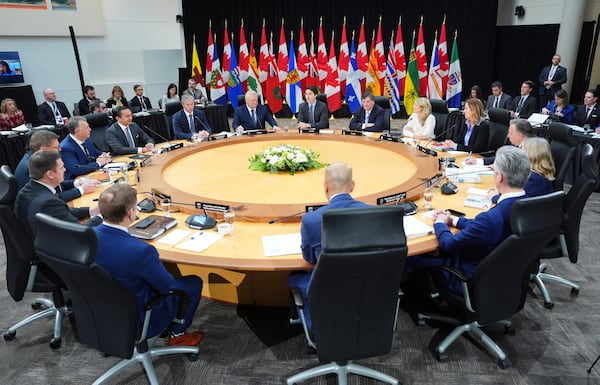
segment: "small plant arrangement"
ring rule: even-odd
[[[281,144],[269,148],[256,154],[249,158],[249,169],[256,171],[269,172],[273,173],[278,172],[288,172],[292,175],[299,171],[305,171],[309,169],[320,169],[326,165],[318,161],[319,154],[307,149],[293,145]]]

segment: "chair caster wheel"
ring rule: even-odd
[[[571,288],[571,294],[576,295],[578,295],[580,290],[580,289],[575,288]]]
[[[446,362],[448,358],[447,354],[445,352],[443,353],[436,351],[434,354],[436,359],[440,362]]]
[[[544,307],[546,307],[548,309],[552,309],[554,307],[554,303],[552,302],[544,302]]]
[[[52,338],[49,344],[52,349],[56,349],[60,347],[61,345],[61,338],[55,338],[57,337],[53,338]]]
[[[516,331],[515,330],[514,326],[505,326],[505,334],[512,335],[510,336],[514,336]]]
[[[186,355],[189,361],[192,362],[196,361],[198,359],[199,355],[199,353],[187,353]]]
[[[34,302],[31,304],[31,308],[34,310],[38,310],[42,308],[42,304],[38,302]]]
[[[8,331],[4,333],[3,336],[6,341],[10,341],[14,339],[16,335],[16,331]]]
[[[499,359],[498,362],[498,366],[502,369],[506,369],[511,366],[511,364],[508,358],[504,359]]]

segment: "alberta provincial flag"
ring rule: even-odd
[[[447,104],[449,108],[461,108],[462,86],[462,77],[459,58],[457,44],[457,35],[455,32],[455,37],[454,39],[449,70],[449,77],[447,89]]]
[[[236,56],[234,48],[233,38],[230,44],[231,48],[230,67],[229,71],[228,88],[229,99],[233,106],[237,106],[238,96],[243,93],[240,67],[238,65]]]
[[[300,82],[300,75],[297,70],[296,65],[296,61],[293,44],[293,40],[290,39],[289,59],[288,66],[288,71],[286,81],[286,101],[289,106],[292,113],[297,114],[299,106],[302,101],[302,92]]]

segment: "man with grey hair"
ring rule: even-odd
[[[247,91],[245,95],[245,104],[238,107],[234,112],[233,127],[237,132],[241,132],[247,130],[266,129],[265,123],[268,122],[276,132],[280,130],[269,109],[258,102],[258,94],[254,91]]]
[[[310,264],[315,265],[321,253],[321,228],[323,212],[330,209],[368,206],[364,203],[353,199],[351,195],[355,185],[352,175],[352,168],[349,164],[342,162],[336,162],[329,165],[325,171],[324,188],[324,192],[329,202],[328,204],[312,212],[307,213],[303,216],[301,226],[301,246],[303,258]],[[308,290],[312,277],[312,273],[301,272],[290,275],[288,281],[290,287],[300,288],[303,294],[305,306],[304,311],[307,326],[310,330],[311,323],[310,312],[308,304]]]
[[[62,140],[60,144],[62,158],[64,162],[66,170],[65,178],[72,179],[77,176],[89,173],[98,169],[111,161],[111,157],[109,153],[101,152],[88,140],[91,133],[91,129],[85,118],[80,116],[70,118],[67,127],[69,135]]]
[[[512,119],[510,122],[507,134],[507,137],[510,143],[514,146],[521,147],[524,141],[531,137],[535,136],[533,129],[530,123],[525,119]],[[466,164],[491,165],[494,161],[495,157],[491,157],[479,158],[477,159],[468,157],[465,161]]]
[[[172,121],[173,131],[175,139],[184,139],[193,140],[197,138],[204,138],[208,136],[212,133],[212,129],[203,111],[195,109],[195,103],[194,99],[191,95],[185,94],[182,97],[181,103],[183,108],[172,116]]]
[[[451,216],[449,212],[442,210],[436,211],[433,217],[435,233],[439,244],[439,258],[428,256],[421,256],[407,259],[408,271],[442,264],[454,267],[460,271],[468,278],[472,277],[478,264],[496,247],[511,234],[510,217],[510,212],[512,205],[516,200],[525,196],[524,186],[530,174],[530,163],[528,155],[522,149],[512,146],[504,146],[497,150],[494,165],[494,184],[500,196],[496,205],[489,210],[479,214],[473,219]],[[452,276],[446,276],[446,284],[451,291],[461,294],[462,290],[461,283]],[[450,225],[461,230],[456,233],[452,233]]]

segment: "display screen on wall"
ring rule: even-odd
[[[23,73],[18,51],[13,52],[0,52],[0,84],[19,83],[23,83],[24,81]]]

